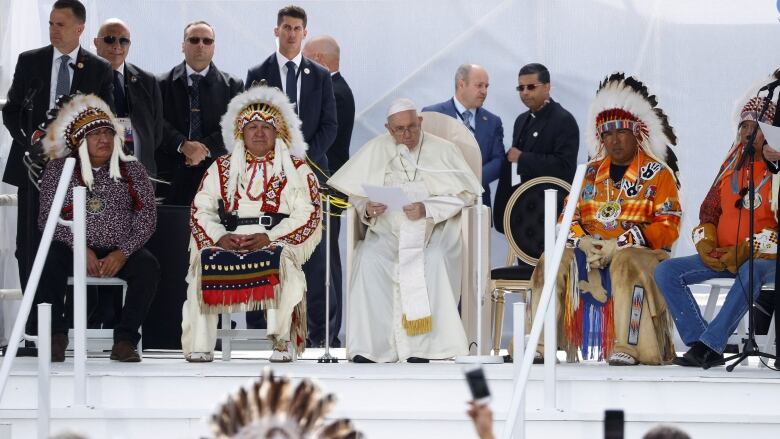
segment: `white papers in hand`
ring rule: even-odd
[[[383,204],[387,206],[387,211],[390,212],[401,211],[403,206],[413,203],[411,201],[401,187],[389,187],[363,184],[362,186],[367,196],[370,201]]]
[[[760,127],[768,144],[772,149],[776,151],[780,151],[780,127],[776,127],[767,123],[759,122]]]

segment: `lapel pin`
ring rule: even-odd
[[[83,62],[78,62],[77,64],[77,68],[82,69],[84,68],[84,66]]]
[[[483,121],[487,121],[487,117],[485,116],[483,116],[482,119]]]
[[[308,74],[307,75],[310,73],[310,69],[308,68],[304,68],[304,74]]]
[[[137,82],[137,77],[135,76],[131,76],[130,79],[131,82],[133,83]]]
[[[538,136],[538,132],[534,132],[533,135],[533,137],[537,137]]]

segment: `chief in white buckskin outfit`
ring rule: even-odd
[[[425,362],[430,359],[443,359],[468,353],[467,339],[457,308],[461,290],[461,257],[462,249],[460,214],[462,207],[473,205],[483,189],[456,146],[450,142],[421,130],[421,119],[413,101],[400,98],[390,106],[386,127],[389,133],[375,138],[361,148],[328,182],[330,186],[348,195],[367,230],[365,238],[357,247],[348,300],[347,352],[351,360],[357,362]],[[368,198],[364,185],[401,187],[410,203],[396,210]]]
[[[306,148],[300,129],[300,123],[286,95],[278,89],[261,85],[251,88],[233,99],[221,121],[223,138],[230,153],[217,159],[207,170],[192,204],[189,284],[187,300],[183,306],[182,347],[186,360],[193,362],[213,361],[218,313],[267,309],[268,335],[275,346],[270,361],[285,362],[294,360],[295,353],[290,350],[290,342],[295,344],[297,352],[303,352],[306,336],[305,277],[301,268],[321,238],[321,209],[317,179],[304,160]]]

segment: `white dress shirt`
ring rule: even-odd
[[[299,73],[300,66],[302,59],[302,55],[300,51],[292,60],[288,59],[284,56],[278,51],[276,51],[276,55],[277,61],[279,68],[280,77],[282,84],[284,93],[287,89],[286,78],[287,72],[287,68],[286,64],[288,61],[293,61],[295,64],[297,84],[296,90],[297,90],[296,102],[300,105],[301,81],[301,75],[297,73]]]
[[[465,121],[462,116],[467,109],[471,114],[471,118],[469,122],[470,127],[475,131],[476,108],[472,109],[468,109],[458,101],[457,97],[453,97],[453,101],[455,105],[457,112],[461,115],[460,118],[461,122]]]

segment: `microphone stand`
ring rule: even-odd
[[[326,297],[325,318],[325,353],[318,359],[318,363],[338,363],[338,358],[331,355],[329,351],[330,347],[330,295],[331,273],[331,241],[330,237],[331,215],[331,209],[330,192],[328,187],[323,185],[320,192],[325,194],[326,205],[325,214],[325,231],[324,229],[325,239],[326,265],[325,270],[324,288]]]
[[[736,359],[734,363],[727,365],[726,370],[731,373],[738,364],[752,356],[777,359],[777,356],[759,351],[755,338],[754,285],[754,215],[755,184],[753,179],[755,158],[755,140],[759,126],[757,122],[755,127],[749,136],[743,150],[743,154],[736,167],[736,171],[741,170],[747,160],[748,194],[749,235],[748,276],[747,283],[748,317],[748,332],[747,337],[744,341],[744,347],[742,352],[724,359],[724,363]],[[774,86],[768,88],[768,94],[763,104],[758,120],[762,120],[774,93]],[[715,364],[711,362],[703,366],[705,370]],[[735,282],[741,282],[738,276]],[[737,251],[734,258],[738,257]]]

